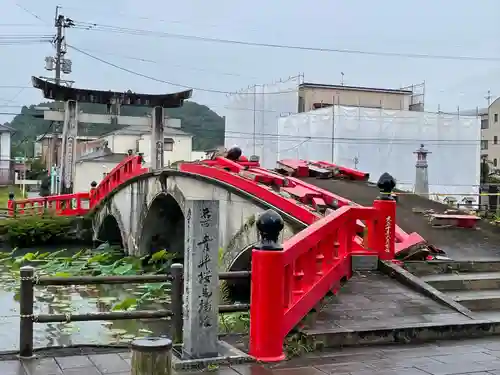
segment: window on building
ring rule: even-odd
[[[488,119],[482,119],[481,122],[481,129],[488,129],[489,127]]]
[[[494,157],[493,162],[493,164],[496,168],[498,163],[497,158],[495,158]]]
[[[488,141],[486,140],[482,140],[481,143],[481,149],[483,150],[487,150],[488,148]]]
[[[164,151],[173,151],[173,146],[174,142],[173,139],[169,138],[164,140]]]
[[[494,116],[494,122],[497,123],[498,121],[498,113],[495,113]]]
[[[498,144],[498,136],[494,136],[494,141],[493,139],[494,144]]]
[[[316,109],[331,107],[333,104],[322,102],[318,103],[313,103],[313,108]]]

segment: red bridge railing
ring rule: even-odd
[[[142,167],[142,155],[129,155],[107,174],[105,178],[98,184],[93,185],[89,192],[82,192],[70,194],[58,195],[17,200],[9,199],[8,204],[8,210],[9,216],[22,215],[32,215],[41,214],[45,212],[53,212],[57,215],[64,216],[74,216],[83,215],[98,204],[103,199],[115,188],[129,179],[144,173],[149,169]]]
[[[148,171],[148,169],[142,166],[143,157],[140,155],[133,155],[128,157],[119,164],[109,173],[106,176],[96,187],[91,189],[90,194],[90,208],[94,207],[108,195],[112,191],[121,184],[130,179]]]
[[[347,281],[352,275],[352,255],[374,255],[383,260],[393,260],[395,251],[395,223],[396,205],[393,200],[379,200],[374,207],[345,206],[317,221],[285,242],[282,247],[276,246],[279,233],[269,224],[263,229],[258,226],[265,243],[253,249],[252,258],[250,347],[250,355],[259,360],[267,362],[284,360],[283,344],[286,336],[324,297],[330,291],[336,292],[343,281]],[[368,223],[368,240],[365,248],[356,248],[353,240],[356,235],[356,220],[363,220]],[[259,220],[277,223],[277,219],[269,220],[264,213]],[[270,241],[265,237],[274,237]]]
[[[45,212],[52,212],[59,216],[75,216],[85,214],[89,208],[89,192],[81,193],[61,195],[46,197],[34,198],[18,200],[9,200],[8,205],[9,215],[14,216],[15,214],[26,215],[42,214]]]

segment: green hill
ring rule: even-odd
[[[203,150],[213,148],[224,144],[224,119],[206,106],[187,100],[181,108],[166,109],[168,116],[181,119],[182,130],[194,135],[193,146],[194,150]],[[17,130],[12,137],[12,150],[13,156],[21,156],[26,152],[28,156],[32,156],[33,150],[33,142],[37,136],[62,130],[60,124],[51,125],[50,121],[34,117],[33,114],[38,113],[34,108],[38,106],[56,108],[62,103],[51,102],[22,107],[21,113],[14,117],[12,121],[4,124]],[[79,123],[79,135],[97,136],[118,129],[115,125],[101,124],[91,124]],[[80,110],[89,113],[106,114],[106,106],[98,104],[79,103]],[[142,116],[148,113],[148,109],[143,107],[122,106],[121,115],[134,116]]]

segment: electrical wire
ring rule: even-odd
[[[484,139],[480,140],[474,139],[453,139],[405,138],[372,138],[366,137],[362,138],[356,137],[340,137],[322,136],[300,135],[290,135],[275,133],[255,132],[247,132],[228,130],[224,130],[225,134],[229,135],[233,134],[237,138],[247,139],[251,136],[258,136],[264,140],[279,140],[316,141],[329,143],[333,142],[346,143],[373,144],[418,144],[423,143],[427,145],[471,145],[486,141],[495,144],[495,141],[500,142],[500,139]],[[212,129],[208,129],[201,127],[191,127],[190,131],[197,131],[207,133],[219,133],[221,130]],[[33,116],[29,113],[0,112],[0,115],[6,115]],[[196,134],[198,137],[207,135]]]
[[[163,60],[154,60],[150,59],[131,56],[108,51],[104,51],[92,49],[84,48],[79,48],[83,51],[90,53],[95,53],[107,55],[114,56],[125,59],[141,62],[155,64],[164,66],[167,65],[176,68],[195,71],[221,75],[228,76],[241,77],[253,79],[257,79],[259,77],[246,75],[238,73],[220,71],[211,69],[200,68],[186,65],[187,64],[173,64],[170,62]]]
[[[10,85],[0,85],[0,89],[19,89],[23,88],[24,89],[35,89],[34,87],[30,86],[11,85]]]
[[[27,34],[0,34],[0,45],[22,45],[38,43],[52,43],[54,36],[52,35]]]
[[[187,40],[203,42],[227,44],[269,48],[307,51],[359,55],[365,55],[383,57],[391,57],[421,59],[456,60],[465,61],[500,62],[500,57],[474,56],[442,55],[392,52],[359,50],[353,49],[345,49],[318,47],[269,43],[244,41],[240,40],[216,38],[192,35],[181,34],[124,27],[97,23],[74,20],[74,26],[71,27],[77,30],[94,31],[141,36],[149,36]]]
[[[67,44],[67,47],[88,57],[112,67],[125,72],[144,78],[157,82],[167,84],[172,86],[181,88],[186,89],[192,89],[198,91],[214,93],[219,94],[237,94],[237,91],[227,91],[212,89],[203,88],[184,85],[161,79],[132,70],[108,61],[87,52],[83,51],[83,50],[72,45]],[[274,95],[278,94],[287,93],[297,92],[297,90],[292,90],[288,91],[275,92],[263,93],[256,93],[253,95]]]
[[[244,139],[248,140],[250,136],[259,136],[258,140],[281,140],[302,142],[303,141],[318,141],[314,143],[320,143],[331,144],[332,142],[339,143],[370,144],[390,144],[400,145],[409,144],[419,146],[422,142],[426,145],[453,145],[457,146],[472,145],[479,144],[481,140],[470,139],[454,140],[414,138],[401,138],[397,139],[391,138],[372,138],[342,137],[336,137],[301,135],[289,135],[274,133],[233,131],[229,130],[224,130],[224,134],[231,138]],[[187,131],[196,131],[200,133],[193,136],[209,139],[220,139],[221,135],[213,136],[214,133],[220,134],[220,130],[214,129],[208,129],[200,127],[192,127]],[[8,115],[31,116],[30,114],[18,114],[10,112],[0,112],[0,115]]]
[[[49,24],[47,22],[35,13],[30,10],[16,1],[15,4],[16,6],[33,17],[37,19],[41,22],[45,24]]]

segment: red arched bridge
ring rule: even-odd
[[[425,246],[425,240],[416,233],[407,233],[396,225],[396,204],[391,195],[395,181],[387,174],[379,180],[380,198],[374,197],[373,206],[362,206],[303,180],[313,176],[330,179],[333,175],[356,180],[367,180],[367,174],[327,163],[307,163],[303,161],[281,160],[276,171],[264,169],[259,164],[241,157],[235,161],[225,157],[217,157],[201,162],[180,164],[178,168],[153,171],[143,167],[141,155],[130,155],[114,168],[98,185],[94,183],[89,192],[29,199],[8,201],[10,215],[34,213],[52,210],[58,215],[73,216],[92,214],[95,240],[120,243],[129,255],[144,255],[158,248],[166,248],[183,256],[185,204],[187,200],[218,200],[220,204],[220,246],[223,250],[221,267],[230,270],[249,269],[251,260],[251,333],[250,354],[260,360],[275,360],[283,357],[283,339],[300,321],[330,291],[335,291],[352,276],[352,262],[357,256],[383,260],[394,260],[406,256],[417,248]],[[262,246],[257,229],[263,238],[275,232],[274,243],[284,241],[277,247]],[[274,214],[276,220],[265,223],[262,218],[272,219]]]

